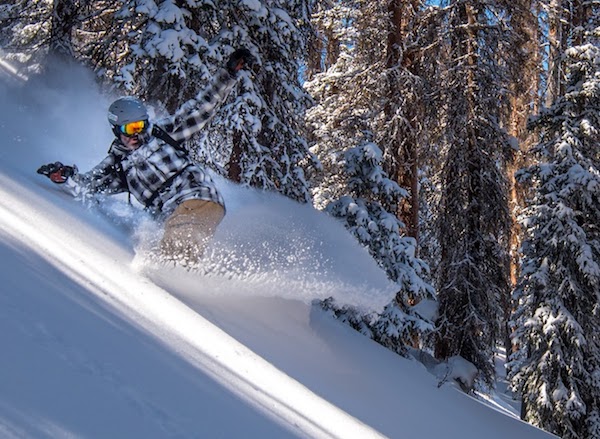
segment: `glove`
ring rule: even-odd
[[[41,166],[37,171],[38,174],[44,175],[48,177],[52,182],[59,184],[65,183],[67,179],[75,174],[77,170],[76,166],[68,166],[64,165],[60,162],[56,162]]]
[[[229,59],[226,64],[226,68],[230,74],[234,75],[240,70],[246,67],[251,68],[255,60],[254,56],[250,52],[247,48],[241,48],[236,50],[230,55]]]

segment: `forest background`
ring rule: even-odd
[[[237,47],[247,47],[256,59],[251,70],[241,72],[237,90],[207,128],[187,145],[195,158],[235,182],[277,192],[302,203],[310,203],[342,221],[398,286],[396,298],[377,316],[324,301],[322,305],[361,332],[402,355],[429,353],[439,362],[459,356],[477,366],[479,391],[494,388],[494,359],[498,345],[510,353],[507,369],[513,392],[522,402],[522,419],[565,438],[600,438],[600,4],[597,0],[447,0],[433,3],[411,0],[2,0],[0,7],[0,54],[27,76],[60,82],[52,72],[60,64],[84,65],[93,71],[106,94],[139,96],[148,102],[157,116],[188,106]]]

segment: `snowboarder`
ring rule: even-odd
[[[219,105],[224,101],[235,84],[238,71],[251,65],[253,58],[248,49],[239,49],[232,53],[225,67],[218,72],[211,85],[197,96],[191,108],[186,105],[172,116],[154,123],[150,122],[146,107],[139,99],[131,97],[119,98],[111,104],[108,110],[108,119],[115,137],[108,151],[108,156],[89,172],[79,173],[76,166],[68,166],[58,162],[41,166],[37,172],[48,177],[74,196],[86,196],[90,194],[112,194],[129,192],[157,218],[164,221],[164,233],[160,246],[160,253],[166,259],[180,262],[184,265],[194,264],[202,256],[205,246],[226,214],[224,201],[210,176],[196,162],[192,161],[182,143],[201,130],[212,117]]]

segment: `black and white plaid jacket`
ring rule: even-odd
[[[155,213],[169,214],[181,202],[188,199],[200,199],[212,201],[224,206],[224,200],[209,175],[199,166],[191,160],[183,149],[179,149],[155,137],[151,137],[149,141],[133,151],[127,150],[117,138],[113,143],[106,158],[89,172],[73,176],[69,185],[71,192],[84,195],[92,193],[114,194],[128,191],[142,204]],[[187,140],[194,134],[200,131],[212,117],[217,107],[224,101],[235,84],[236,78],[222,68],[218,73],[212,84],[173,116],[157,122],[173,139],[179,142]]]

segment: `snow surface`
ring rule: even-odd
[[[103,158],[111,138],[104,115],[110,99],[97,93],[87,76],[74,72],[52,85],[31,81],[19,93],[0,84],[0,252],[2,284],[0,296],[0,438],[301,438],[542,438],[551,436],[518,420],[508,404],[484,403],[438,381],[421,363],[399,357],[337,321],[311,303],[314,299],[327,297],[368,310],[379,310],[396,292],[383,273],[338,224],[321,213],[273,194],[240,188],[221,181],[229,213],[220,229],[202,274],[152,265],[146,254],[160,232],[145,214],[118,196],[88,207],[64,194],[34,171],[45,162],[60,160],[86,170]]]

